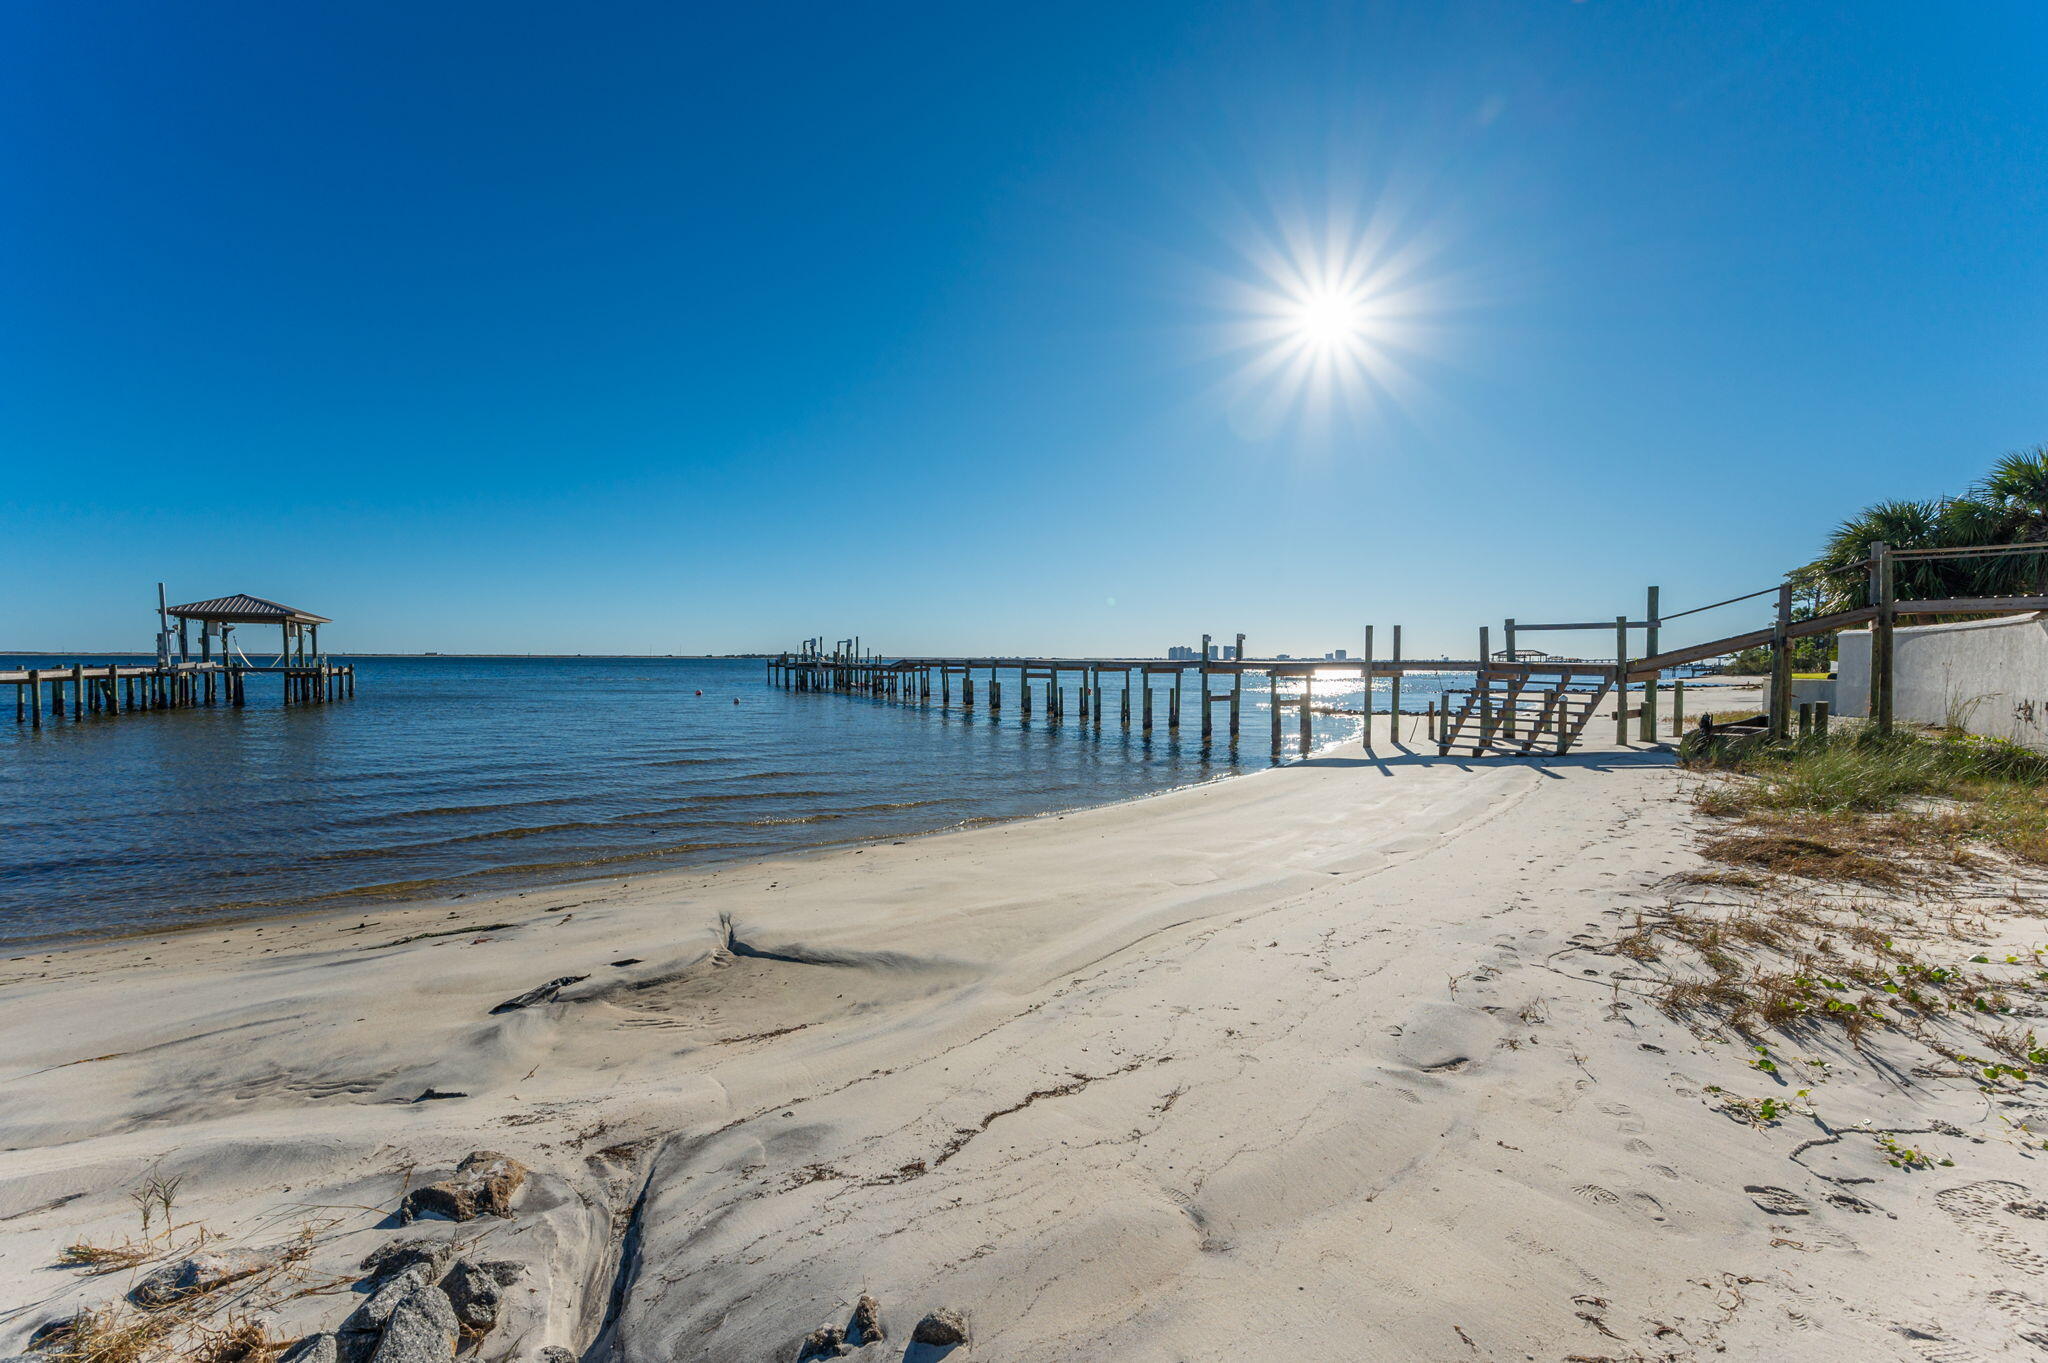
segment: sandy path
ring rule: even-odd
[[[341,920],[267,924],[13,960],[1,984],[0,1146],[1,1345],[125,1283],[51,1267],[57,1246],[135,1233],[129,1187],[147,1169],[183,1177],[178,1214],[238,1243],[273,1243],[302,1222],[320,1227],[313,1269],[337,1274],[385,1239],[400,1191],[480,1146],[510,1152],[536,1170],[515,1218],[486,1226],[491,1254],[532,1264],[520,1311],[479,1354],[530,1359],[542,1343],[632,1360],[794,1358],[797,1338],[867,1290],[881,1297],[899,1347],[917,1313],[944,1302],[973,1313],[978,1354],[1008,1359],[1413,1358],[1685,1358],[1769,1348],[1782,1357],[1966,1360],[2020,1348],[2048,1260],[2043,1224],[2004,1213],[2028,1171],[2013,1145],[1980,1146],[1968,1175],[1885,1177],[1850,1203],[1787,1156],[1812,1130],[1755,1130],[1718,1113],[1705,1085],[1740,1085],[1743,1058],[1697,1039],[1613,987],[1629,962],[1588,952],[1695,860],[1692,810],[1663,754],[1599,751],[1542,763],[1469,761],[1344,754],[1119,807],[707,874],[651,877]],[[354,1299],[339,1292],[298,1298],[274,1312],[283,1334],[331,1327]],[[553,978],[577,975],[553,1001],[493,1016],[492,1006]],[[1784,1190],[1768,1212],[1745,1187]]]

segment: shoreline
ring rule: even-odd
[[[399,882],[389,886],[355,887],[308,898],[284,901],[232,901],[177,911],[178,918],[191,917],[200,921],[167,921],[104,932],[87,929],[63,937],[0,939],[0,963],[130,940],[244,925],[292,922],[299,919],[418,908],[447,908],[459,900],[493,901],[553,890],[570,890],[623,877],[629,880],[691,875],[714,869],[733,869],[770,861],[806,859],[861,845],[879,845],[1067,815],[1153,799],[1191,789],[1259,775],[1323,756],[1359,741],[1356,734],[1331,739],[1311,751],[1274,764],[1246,770],[1227,770],[1177,785],[1028,813],[974,816],[962,821],[891,834],[865,834],[771,851],[736,847],[729,856],[708,856],[687,866],[658,867],[666,853],[620,855],[613,864],[622,869],[557,879],[519,875],[530,868],[488,868],[421,882]],[[420,894],[425,886],[456,888],[466,880],[506,877],[507,882],[457,894]],[[1404,720],[1417,717],[1421,712],[1403,711]],[[320,908],[320,900],[345,901]]]
[[[743,849],[730,859],[708,858],[689,867],[645,868],[561,879],[518,880],[472,894],[407,896],[416,882],[393,886],[390,896],[379,895],[379,887],[361,887],[318,897],[349,900],[323,909],[314,899],[249,905],[252,909],[275,907],[271,913],[243,913],[235,901],[181,912],[195,916],[225,914],[210,921],[158,924],[65,939],[23,939],[0,943],[3,962],[136,940],[241,926],[282,925],[376,911],[447,910],[459,900],[475,899],[479,905],[553,891],[583,891],[618,878],[646,883],[634,887],[652,889],[661,878],[687,877],[711,871],[756,868],[772,862],[801,862],[855,847],[889,845],[1133,804],[1215,784],[1267,774],[1292,762],[1254,770],[1228,772],[1157,790],[1122,795],[1109,800],[1012,815],[977,816],[961,822],[905,832],[899,836],[868,835],[804,845],[775,852]],[[485,869],[426,883],[453,886],[471,877],[514,876],[519,868],[501,870]],[[1334,741],[1294,761],[1308,761],[1356,739]],[[620,857],[618,865],[661,861],[662,853]]]

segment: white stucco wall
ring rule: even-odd
[[[2017,741],[2048,752],[2048,612],[1979,621],[1906,627],[1895,629],[1894,714],[1901,721],[1939,725],[1958,719],[1970,732]],[[1840,636],[1834,714],[1864,716],[1868,710],[1870,631],[1844,631]]]

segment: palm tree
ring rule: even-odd
[[[1980,527],[1985,534],[1977,543],[2041,544],[2048,541],[2048,446],[2038,445],[2029,450],[2011,452],[2002,457],[1973,490],[1972,499],[1985,508]],[[1987,594],[2040,594],[2048,587],[2048,557],[2038,554],[1988,556],[1981,560],[1980,589]]]
[[[1893,548],[1946,548],[1981,541],[1968,538],[1979,520],[1977,509],[1963,504],[1971,499],[1895,500],[1876,503],[1839,524],[1830,536],[1820,557],[1805,570],[1813,579],[1829,611],[1853,609],[1868,604],[1868,578],[1863,569],[1874,543],[1882,542]],[[1974,575],[1948,561],[1911,558],[1898,561],[1894,591],[1901,600],[1955,595]]]

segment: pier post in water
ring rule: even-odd
[[[1234,738],[1238,736],[1240,729],[1240,715],[1243,685],[1245,652],[1244,648],[1246,635],[1239,633],[1235,636],[1234,656],[1237,666],[1234,671],[1229,713],[1229,733]]]

